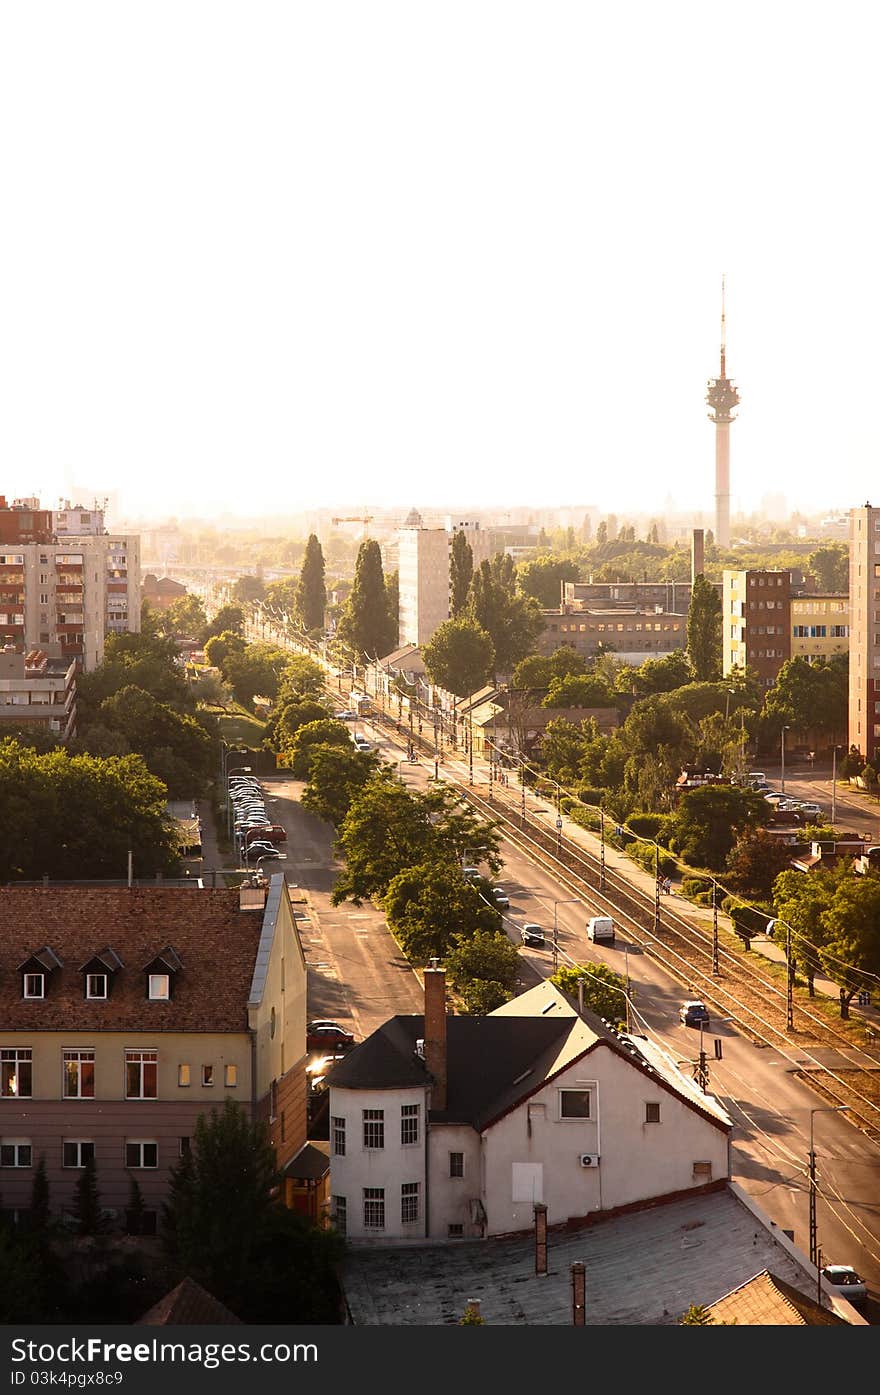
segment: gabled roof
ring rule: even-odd
[[[188,1276],[138,1319],[135,1325],[239,1325],[242,1321],[193,1279]]]
[[[246,1031],[248,993],[264,918],[239,911],[238,890],[161,887],[9,887],[0,888],[0,1019],[7,1031],[186,1031],[209,1032]],[[45,999],[23,1000],[19,967],[47,939],[63,966],[54,970]],[[113,994],[109,999],[85,1000],[81,967],[105,952],[109,941],[122,964],[114,976]],[[173,999],[149,1001],[146,997],[143,967],[165,953],[172,943],[183,968],[176,974]]]
[[[800,1291],[765,1269],[711,1305],[707,1310],[716,1324],[817,1326],[832,1325],[849,1325],[844,1319],[833,1312],[820,1306]]]
[[[39,950],[29,954],[19,967],[19,973],[33,964],[37,964],[47,973],[52,973],[55,969],[62,968],[62,961],[49,946],[45,945]]]

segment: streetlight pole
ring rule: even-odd
[[[713,976],[718,976],[720,972],[719,963],[718,920],[717,893],[717,882],[713,877],[712,886],[713,935],[712,948]]]
[[[655,894],[654,917],[654,930],[655,934],[659,934],[660,926],[660,883],[659,860],[659,844],[655,842]]]
[[[833,1107],[815,1107],[810,1110],[809,1188],[809,1257],[811,1262],[818,1266],[816,1205],[817,1201],[816,1174],[816,1161],[814,1147],[814,1115],[819,1112],[846,1112],[850,1107],[846,1105]]]
[[[787,977],[786,1005],[787,1011],[787,1030],[793,1031],[793,998],[794,968],[792,958],[792,933],[790,924],[786,923],[785,928],[786,933],[785,946]]]
[[[832,747],[832,789],[831,812],[831,823],[833,828],[836,821],[836,755],[837,747],[836,744]]]
[[[783,795],[785,791],[785,733],[789,728],[784,724],[781,729],[781,770],[780,791]]]
[[[600,804],[599,812],[600,816],[600,864],[599,887],[600,891],[605,891],[605,845],[604,822],[604,804]]]
[[[558,782],[555,782],[556,786],[556,822],[557,844],[557,858],[561,860],[562,830],[561,803],[561,788]]]

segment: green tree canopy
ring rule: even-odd
[[[513,560],[505,554],[498,554],[490,561],[484,561],[473,575],[466,614],[490,635],[494,649],[496,669],[505,673],[510,671],[533,650],[537,638],[543,628],[543,620],[538,603],[529,597],[517,596],[514,591],[516,570]]]
[[[795,731],[821,734],[832,738],[846,734],[848,719],[848,654],[826,658],[818,657],[813,660],[799,654],[782,665],[775,684],[767,694],[761,723],[762,743],[778,741],[782,726],[787,725]]]
[[[217,668],[225,676],[227,660],[234,656],[243,654],[247,646],[246,641],[238,634],[230,630],[209,638],[204,645],[205,656],[209,664]]]
[[[515,688],[532,689],[550,688],[552,681],[574,675],[582,675],[586,673],[586,663],[583,657],[566,646],[555,651],[551,656],[531,655],[522,660],[514,669],[510,686]]]
[[[845,595],[849,589],[849,548],[845,542],[825,544],[812,552],[807,559],[806,569],[814,578],[818,589],[823,592],[839,593]]]
[[[188,594],[178,598],[165,610],[158,612],[158,627],[162,633],[172,636],[200,637],[208,623],[202,599],[193,594]]]
[[[233,596],[235,600],[246,605],[263,599],[265,594],[265,586],[262,578],[255,575],[243,575],[238,578],[233,587]]]
[[[325,673],[320,664],[304,655],[288,654],[286,663],[282,672],[278,693],[279,704],[303,698],[321,699],[324,695]]]
[[[483,687],[493,669],[495,655],[492,641],[488,633],[474,621],[466,618],[449,619],[440,625],[422,651],[424,663],[431,681],[461,697],[467,696]]]
[[[354,584],[337,626],[337,637],[340,643],[352,650],[360,662],[388,654],[396,647],[398,635],[397,625],[390,615],[379,544],[369,538],[360,545],[355,570]]]
[[[277,696],[282,677],[288,662],[287,652],[273,644],[261,640],[247,645],[244,651],[228,653],[222,666],[223,676],[229,683],[238,702],[245,706],[252,706],[255,697],[259,695],[274,700]]]
[[[211,638],[228,631],[236,635],[241,635],[244,625],[244,613],[241,607],[227,604],[219,609],[211,621],[207,623],[200,637],[203,645]]]
[[[503,931],[478,929],[471,935],[460,934],[454,937],[454,946],[445,957],[451,984],[462,998],[469,1014],[486,1015],[510,1000],[515,992],[520,961],[516,947]]]
[[[432,860],[405,867],[390,879],[382,902],[389,925],[410,961],[426,965],[432,957],[445,958],[457,938],[467,939],[481,930],[493,935],[501,928],[501,918],[497,909],[489,905],[463,876],[460,867],[452,862]]]
[[[313,532],[308,539],[297,588],[295,609],[297,617],[306,631],[323,629],[326,602],[325,567],[322,547],[317,537]]]
[[[142,756],[149,770],[167,785],[169,797],[176,799],[196,798],[203,793],[213,772],[215,757],[215,742],[197,717],[176,711],[171,705],[157,701],[152,694],[130,684],[101,702],[95,721],[73,745],[99,755],[109,732],[120,738],[123,744],[121,754],[133,752]],[[97,749],[93,751],[92,738],[96,739]]]
[[[681,797],[671,821],[672,831],[670,847],[693,866],[721,871],[734,844],[741,833],[762,823],[767,815],[767,806],[762,797],[754,792],[723,784],[713,784],[686,791]]]
[[[687,621],[687,654],[697,680],[713,680],[721,677],[722,645],[721,625],[723,605],[716,589],[702,574],[696,577],[693,585]]]
[[[279,704],[268,719],[264,735],[264,743],[274,750],[286,750],[290,748],[294,737],[299,728],[309,723],[324,720],[331,716],[328,705],[311,698],[298,698]]]
[[[639,697],[659,693],[670,692],[692,682],[694,675],[686,651],[682,650],[674,650],[665,655],[647,659],[632,672],[633,689]]]
[[[786,925],[791,927],[792,956],[805,972],[810,996],[814,996],[814,977],[821,969],[820,951],[828,937],[823,917],[832,904],[837,877],[845,872],[849,875],[849,869],[841,865],[829,873],[820,868],[807,875],[793,869],[781,871],[774,880],[773,899],[776,915],[782,923],[783,930],[778,939],[784,943]]]
[[[401,870],[422,862],[431,851],[433,832],[425,802],[412,796],[401,784],[380,772],[353,799],[339,830],[337,848],[346,861],[332,893],[333,905],[350,898],[357,905],[365,898],[384,895],[391,881]]]
[[[560,967],[551,978],[552,983],[577,1000],[579,979],[583,979],[583,1003],[585,1008],[615,1025],[622,1024],[626,1019],[625,983],[623,977],[601,962],[591,964]]]
[[[343,723],[333,718],[324,718],[306,723],[298,728],[283,755],[285,762],[290,768],[295,778],[308,781],[311,776],[311,761],[316,747],[327,745],[335,745],[347,750],[352,748],[349,732]]]
[[[579,675],[573,674],[562,678],[553,679],[542,705],[546,708],[579,707],[594,708],[615,706],[615,695],[602,678],[591,674]]]
[[[825,972],[839,987],[841,1017],[848,1018],[850,1001],[859,989],[876,989],[876,977],[880,974],[880,879],[875,872],[861,876],[851,875],[837,879],[831,904],[822,914],[821,918],[825,933],[825,942],[819,953]]]
[[[575,561],[552,557],[544,557],[535,559],[521,564],[517,571],[517,585],[522,594],[535,600],[544,609],[558,608],[561,602],[562,586],[563,582],[576,582],[579,578],[579,567]]]
[[[764,828],[750,828],[741,835],[728,856],[727,869],[729,875],[726,879],[727,884],[740,893],[766,899],[771,896],[776,878],[790,867],[792,850],[775,838]]]
[[[324,743],[311,746],[309,750],[309,778],[301,797],[303,807],[339,828],[347,814],[353,799],[376,774],[379,768],[379,757],[373,752],[359,752],[350,745]]]
[[[450,612],[453,619],[458,618],[465,609],[473,573],[473,551],[464,530],[458,528],[453,534],[450,552]]]

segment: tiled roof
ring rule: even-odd
[[[716,1324],[759,1325],[792,1325],[797,1326],[848,1325],[844,1319],[822,1307],[804,1294],[765,1269],[711,1305],[708,1311]]]
[[[161,1299],[137,1320],[136,1325],[239,1325],[242,1321],[188,1275],[183,1281]]]
[[[221,1032],[246,1030],[248,998],[262,926],[262,915],[239,911],[237,890],[157,888],[0,887],[0,1022],[9,1031],[55,1030],[80,1031],[170,1031]],[[125,965],[114,977],[108,1000],[85,1000],[82,966],[110,947]],[[45,999],[24,1001],[19,966],[47,945],[63,962],[49,977]],[[174,979],[171,1001],[150,1001],[146,997],[145,967],[170,946],[183,966]]]

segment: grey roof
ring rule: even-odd
[[[691,1304],[711,1305],[766,1268],[810,1299],[816,1282],[784,1237],[777,1238],[769,1224],[726,1188],[604,1219],[578,1230],[550,1232],[547,1276],[535,1277],[533,1234],[503,1239],[384,1249],[349,1246],[341,1275],[352,1320],[356,1325],[456,1325],[470,1297],[478,1298],[487,1325],[571,1325],[571,1263],[582,1260],[586,1267],[586,1325],[676,1325]]]

